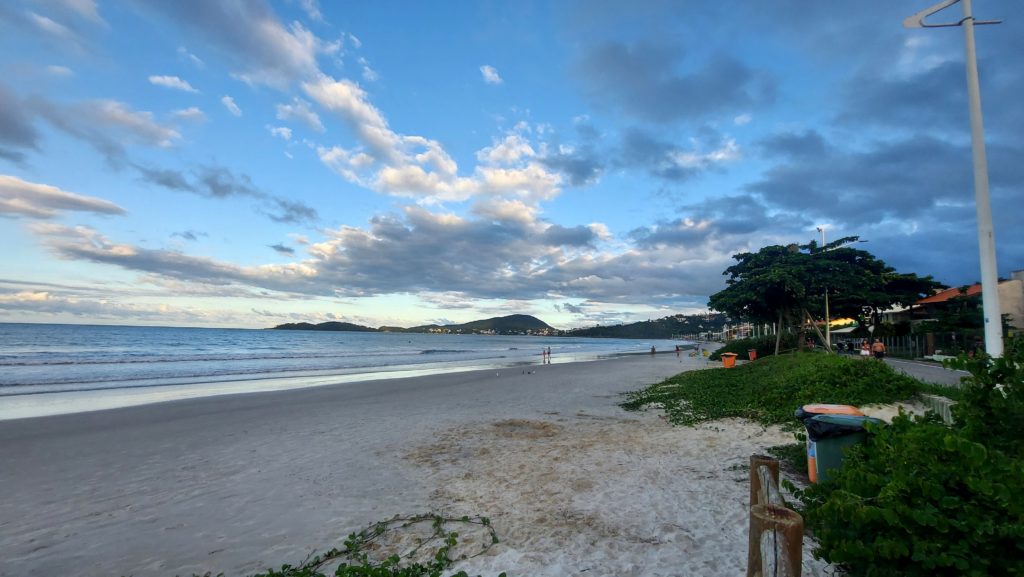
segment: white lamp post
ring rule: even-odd
[[[830,329],[830,321],[828,293],[828,289],[826,285],[824,296],[826,328],[826,349],[831,352]],[[825,243],[825,231],[824,227],[816,227],[817,231],[821,233],[821,239],[822,251],[824,251]]]
[[[944,0],[905,19],[902,24],[908,28],[921,28],[963,26],[965,39],[965,55],[971,126],[976,205],[986,351],[991,357],[1001,357],[1003,353],[1002,331],[994,237],[990,200],[986,152],[985,148],[974,35],[974,24],[996,24],[1001,21],[975,21],[972,14],[971,0],[963,0],[963,19],[958,23],[925,24],[925,18],[960,1],[956,0]]]

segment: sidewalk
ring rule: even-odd
[[[885,362],[895,369],[903,373],[925,382],[959,387],[961,378],[970,374],[966,371],[947,369],[938,364],[894,358],[886,358]]]

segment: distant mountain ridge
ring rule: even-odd
[[[619,338],[648,338],[667,339],[679,337],[696,338],[697,334],[720,331],[727,320],[725,315],[714,313],[690,315],[677,315],[635,323],[564,330],[556,329],[534,316],[518,314],[478,320],[460,324],[444,325],[433,324],[410,327],[383,326],[375,328],[344,322],[333,321],[316,324],[303,322],[282,324],[271,328],[278,330],[350,331],[373,332],[470,334],[565,336]]]
[[[417,326],[408,328],[385,326],[374,328],[350,323],[333,321],[315,324],[303,322],[299,323],[288,323],[272,327],[275,330],[353,331],[372,332],[438,333],[483,334],[527,334],[556,335],[560,332],[534,316],[517,314],[473,321],[461,324],[445,325],[434,324]]]

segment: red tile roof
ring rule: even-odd
[[[981,283],[968,287],[965,293],[961,291],[959,287],[947,289],[930,296],[917,301],[916,305],[944,302],[959,296],[973,296],[981,293]]]

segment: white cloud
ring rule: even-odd
[[[64,77],[73,76],[74,72],[69,68],[65,66],[57,65],[50,65],[45,68],[47,73],[53,76],[59,76]]]
[[[84,109],[98,120],[105,123],[119,126],[138,138],[148,143],[161,147],[171,147],[176,140],[180,139],[180,135],[176,130],[160,125],[153,120],[152,113],[145,111],[133,111],[123,102],[104,100],[89,103],[85,105]]]
[[[336,113],[350,125],[363,145],[369,148],[372,155],[388,163],[397,164],[401,160],[399,150],[401,140],[389,127],[381,112],[369,102],[366,92],[356,84],[346,79],[337,80],[322,74],[316,81],[303,83],[302,87],[306,94],[326,109]]]
[[[734,119],[734,124],[738,126],[742,126],[747,124],[751,122],[753,118],[751,114],[746,113],[736,116]]]
[[[200,69],[205,69],[205,62],[199,58],[199,57],[187,50],[187,48],[183,46],[178,46],[177,52],[180,58],[190,61],[195,66]]]
[[[506,136],[504,140],[495,143],[490,147],[483,148],[477,152],[477,159],[482,162],[493,165],[514,163],[525,157],[535,157],[536,153],[528,141],[519,134],[512,133]]]
[[[106,23],[99,13],[97,4],[95,0],[61,0],[62,4],[80,16],[95,23],[105,25]]]
[[[48,17],[29,11],[27,14],[31,22],[42,31],[52,36],[66,40],[73,40],[77,41],[77,37],[71,29],[64,25]]]
[[[292,120],[297,121],[318,132],[323,133],[325,129],[318,114],[310,108],[310,103],[299,98],[294,98],[291,104],[276,104],[276,119],[287,121]]]
[[[323,21],[323,16],[319,6],[318,0],[299,0],[299,5],[311,20],[318,21]]]
[[[368,62],[365,58],[361,57],[358,60],[358,61],[362,68],[362,76],[365,81],[370,82],[376,82],[379,78],[379,74],[374,70],[370,66]]]
[[[147,78],[151,84],[192,93],[198,93],[199,91],[193,87],[186,81],[176,76],[156,75],[152,75]]]
[[[188,108],[174,111],[173,116],[177,119],[195,122],[203,122],[206,118],[205,114],[197,107],[193,106]]]
[[[230,113],[235,116],[238,117],[242,116],[242,111],[237,105],[232,97],[226,95],[221,98],[221,102]]]
[[[303,90],[317,103],[344,119],[352,128],[361,146],[356,148],[318,147],[318,155],[323,163],[351,182],[370,187],[385,194],[417,198],[426,203],[464,201],[476,195],[508,196],[535,202],[552,198],[559,193],[560,176],[548,170],[534,158],[534,150],[519,134],[513,134],[478,153],[478,158],[490,166],[477,167],[471,177],[459,177],[457,164],[438,142],[419,136],[402,135],[392,131],[383,115],[370,101],[366,92],[350,81],[321,76],[317,82],[304,83]]]
[[[290,141],[292,137],[292,129],[285,127],[277,127],[268,125],[266,128],[273,136],[281,138],[286,141]]]
[[[35,218],[51,218],[58,215],[61,211],[79,211],[103,214],[124,214],[125,210],[113,203],[99,198],[80,195],[62,190],[53,186],[29,182],[10,175],[0,175],[0,214],[25,216]]]
[[[479,69],[482,75],[484,82],[488,84],[500,84],[504,82],[498,73],[497,69],[489,65],[482,65]]]
[[[239,0],[210,2],[198,1],[136,0],[136,4],[143,4],[151,10],[165,14],[182,26],[189,29],[189,36],[200,34],[209,46],[222,52],[233,65],[232,76],[250,84],[263,84],[285,91],[296,81],[315,77],[318,72],[317,57],[324,45],[316,36],[297,21],[287,25],[281,22],[268,2]]]
[[[273,50],[277,56],[267,55],[262,67],[249,69],[233,75],[249,84],[266,84],[281,89],[286,88],[289,80],[299,77],[307,77],[315,75],[318,71],[316,56],[323,46],[320,40],[300,23],[296,21],[291,24],[290,29],[286,29],[274,19],[266,19],[258,22],[258,27],[253,30],[262,41],[266,43],[263,50]],[[253,59],[247,59],[247,64],[258,63]]]
[[[693,151],[673,151],[667,154],[668,160],[679,167],[688,168],[706,168],[713,165],[727,162],[738,159],[740,155],[740,150],[738,145],[734,139],[730,138],[725,138],[720,147],[716,149],[707,152]]]

